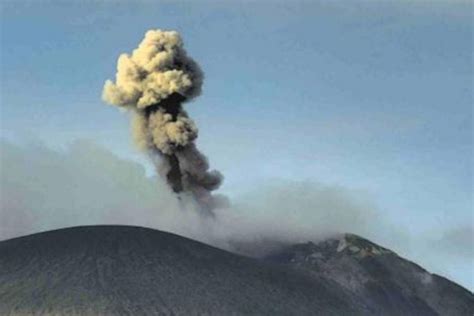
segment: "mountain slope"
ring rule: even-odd
[[[444,278],[428,272],[417,265],[400,257],[395,253],[358,236],[351,234],[345,234],[337,239],[330,239],[317,244],[311,243],[294,245],[266,257],[267,261],[289,266],[299,271],[305,271],[310,276],[319,278],[323,277],[333,280],[356,296],[358,301],[373,313],[383,315],[456,315],[474,315],[474,297],[471,292]]]
[[[355,235],[348,235],[316,244],[310,243],[291,246],[261,260],[254,259],[234,254],[179,236],[150,229],[125,226],[89,226],[69,228],[37,234],[0,242],[0,315],[131,315],[418,315],[473,315],[474,299],[472,293],[441,277],[430,274],[418,266],[399,257],[394,253]]]
[[[304,274],[227,252],[175,235],[144,228],[121,226],[92,226],[71,228],[42,233],[0,242],[0,315],[46,314],[127,315],[244,315],[319,315],[363,314],[362,309],[349,298],[349,294],[334,282],[322,278],[310,279]]]

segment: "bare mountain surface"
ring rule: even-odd
[[[362,313],[358,306],[350,302],[349,296],[335,282],[328,280],[313,280],[302,273],[231,253],[179,236],[150,229],[124,226],[90,226],[64,229],[36,234],[0,242],[0,315],[80,315],[316,315],[356,315]]]
[[[356,235],[350,234],[344,234],[338,238],[330,239],[316,244],[311,242],[291,246],[267,256],[266,261],[282,264],[307,273],[311,276],[333,280],[356,296],[358,301],[364,305],[372,314],[386,315],[474,315],[474,297],[472,293],[458,285],[440,276],[431,273],[391,251]]]
[[[473,294],[442,277],[430,274],[418,266],[399,257],[392,252],[354,235],[345,235],[340,239],[332,239],[318,244],[310,243],[290,246],[263,259],[255,259],[231,253],[176,235],[145,228],[125,226],[84,226],[51,231],[8,240],[0,242],[0,315],[420,315],[473,315]]]

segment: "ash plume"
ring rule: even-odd
[[[104,85],[102,97],[106,102],[133,112],[132,125],[133,138],[138,147],[148,153],[155,164],[158,173],[165,178],[170,188],[182,198],[190,196],[204,213],[213,215],[212,211],[223,199],[210,193],[219,187],[222,181],[222,175],[216,171],[210,171],[208,160],[197,148],[194,142],[198,136],[198,129],[193,121],[184,110],[182,104],[200,95],[203,79],[203,74],[197,63],[187,55],[178,31],[149,30],[140,44],[131,54],[121,54],[117,63],[116,81],[107,80]]]

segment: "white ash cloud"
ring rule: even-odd
[[[182,103],[190,100],[200,94],[203,80],[203,73],[196,62],[188,57],[179,34],[174,31],[150,30],[136,49],[130,54],[121,54],[118,60],[115,82],[107,80],[103,89],[103,100],[113,105],[129,110],[134,113],[132,121],[132,134],[137,147],[147,152],[156,164],[156,168],[165,179],[174,192],[178,193],[182,199],[192,198],[200,207],[201,213],[213,216],[213,209],[224,201],[210,192],[217,189],[222,181],[222,175],[216,171],[211,171],[207,159],[197,148],[194,142],[198,136],[198,128],[183,109]]]
[[[181,37],[177,31],[149,30],[143,40],[131,55],[121,54],[117,63],[116,81],[106,80],[103,92],[103,99],[107,102],[114,105],[142,109],[160,102],[174,93],[178,93],[188,99],[192,98],[200,94],[202,83],[202,72],[196,63],[186,55]]]
[[[363,233],[368,231],[377,215],[373,205],[345,189],[314,183],[280,182],[236,198],[233,207],[217,208],[215,218],[203,218],[192,211],[192,202],[183,210],[177,197],[161,177],[148,177],[142,164],[120,158],[101,146],[89,141],[76,141],[63,151],[55,151],[42,144],[15,145],[6,141],[0,141],[0,159],[2,167],[0,178],[1,205],[0,239],[61,227],[90,224],[114,224],[137,225],[174,232],[224,247],[229,247],[228,239],[249,241],[261,238],[284,240],[292,242],[324,238],[339,232],[349,231]],[[210,189],[217,185],[211,179],[200,179]],[[187,157],[185,161],[198,160],[193,166],[203,162],[201,157]]]
[[[446,227],[444,231],[435,231],[428,235],[409,235],[405,227],[393,227],[365,194],[340,187],[308,182],[272,181],[272,184],[234,198],[232,207],[215,209],[215,218],[202,217],[191,209],[197,206],[190,200],[186,200],[185,208],[161,177],[149,178],[141,164],[120,158],[103,147],[88,141],[77,141],[63,151],[54,151],[41,144],[15,145],[0,139],[0,240],[52,229],[82,225],[114,224],[142,226],[172,232],[234,251],[236,245],[255,246],[255,255],[260,251],[259,247],[270,241],[285,243],[317,241],[345,232],[356,233],[385,246],[435,272],[444,275],[472,289],[474,285],[468,283],[474,258],[472,252],[472,226],[467,223],[465,227]]]

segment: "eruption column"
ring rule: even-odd
[[[134,139],[138,146],[149,154],[155,163],[158,173],[165,177],[171,189],[181,196],[190,196],[197,202],[203,212],[210,215],[220,199],[210,193],[219,187],[222,180],[221,174],[216,171],[210,171],[207,159],[197,148],[194,142],[198,135],[198,129],[183,109],[182,104],[200,95],[203,78],[203,74],[196,62],[187,56],[181,38],[176,31],[151,30],[146,33],[143,40],[131,55],[123,54],[119,56],[115,83],[107,79],[103,91],[103,101],[133,111],[132,130]]]

